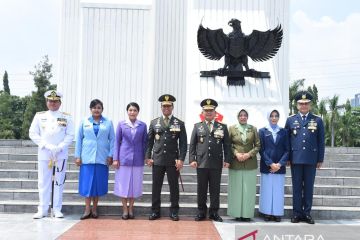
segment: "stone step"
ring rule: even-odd
[[[0,147],[0,160],[5,160],[28,161],[36,161],[37,159],[37,149],[35,148],[10,148]],[[324,159],[324,165],[325,163],[334,161],[339,162],[348,161],[352,161],[360,163],[360,153],[326,153]],[[69,161],[73,161],[74,159],[74,148],[69,148]],[[184,161],[188,162],[188,153]],[[258,155],[258,161],[260,158],[259,153]]]
[[[346,186],[324,185],[314,185],[314,194],[317,195],[340,196],[360,196],[360,186]],[[15,183],[20,185],[24,188],[16,188],[16,186],[12,186],[8,188],[0,188],[0,199],[2,199],[1,196],[13,197],[10,193],[32,193],[37,192],[37,183],[34,181],[22,181]],[[78,183],[75,181],[70,181],[70,180],[65,183],[65,191],[70,193],[73,192],[77,192],[78,187]],[[186,182],[183,184],[185,192],[192,193],[197,193],[197,183],[192,183]],[[152,192],[152,181],[143,181],[143,192]],[[292,185],[285,184],[285,194],[292,194]],[[220,193],[227,193],[227,184],[222,183],[220,187]],[[164,181],[163,188],[162,186],[163,191],[169,191],[168,183]],[[113,190],[113,180],[109,184],[109,190]],[[259,183],[256,187],[256,192],[259,193]],[[33,197],[29,199],[34,199]],[[181,186],[180,189],[181,192]]]
[[[330,168],[324,167],[317,171],[316,175],[322,177],[360,177],[360,168]],[[15,178],[37,178],[37,171],[35,165],[34,169],[6,169],[0,168],[0,178],[14,177]],[[78,178],[78,174],[79,168],[71,163],[68,164],[70,170],[67,170],[68,179]],[[181,172],[182,175],[191,174],[196,175],[196,171],[188,165],[184,165],[184,167]],[[144,166],[144,173],[151,173],[151,168]],[[114,170],[110,167],[110,179],[113,179]],[[287,168],[286,176],[291,176],[290,168]],[[228,174],[228,170],[223,168],[222,174]],[[30,167],[34,163],[29,163]]]
[[[0,169],[37,169],[38,164],[38,160],[0,160]],[[333,161],[329,162],[324,162],[322,168],[333,168],[340,169],[347,168],[360,169],[360,161]],[[69,160],[68,162],[67,160],[67,169],[70,170],[77,170],[80,168],[74,164],[74,162]],[[188,164],[185,164],[185,169],[184,167],[183,171],[194,171],[194,169],[190,168]],[[228,171],[225,169],[223,169],[223,171]],[[111,166],[110,169],[114,169]],[[290,171],[290,169],[288,166],[288,170]],[[147,167],[146,165],[145,168]]]
[[[326,154],[325,155],[324,160],[325,164],[326,162],[339,161],[353,161],[360,162],[360,153],[338,153],[336,154],[330,153]]]
[[[355,154],[360,154],[360,148],[358,147],[330,147],[326,146],[325,149],[325,154],[329,153],[336,154],[346,153],[350,154],[357,153]]]
[[[318,195],[314,195],[313,202],[313,206],[325,206],[360,207],[360,196],[336,196]],[[0,195],[2,200],[22,200],[26,199],[30,201],[38,201],[38,191],[35,189],[17,190],[9,189],[5,189],[2,191],[0,191]],[[185,203],[197,203],[197,196],[196,192],[180,192],[180,202]],[[85,199],[79,195],[77,190],[65,190],[63,197],[64,201],[80,201]],[[101,196],[101,201],[116,202],[120,201],[120,198],[114,195],[112,190],[109,190],[108,194],[102,197]],[[143,202],[141,203],[151,202],[151,191],[144,191],[143,196],[137,199],[137,202]],[[166,191],[162,191],[162,202],[169,202],[170,192]],[[292,205],[292,194],[285,194],[285,205]],[[220,193],[220,202],[225,203],[227,202],[227,193]],[[260,202],[259,201],[259,194],[256,194],[256,203]]]
[[[12,155],[21,154],[27,154],[36,155],[38,151],[38,147],[36,146],[25,146],[27,147],[21,146],[1,146],[0,144],[0,153],[9,154],[14,154]],[[72,155],[74,154],[75,150],[75,148],[73,147],[69,147],[69,154]]]
[[[0,146],[5,147],[33,147],[37,145],[32,141],[30,140],[25,140],[9,139],[1,139],[0,142]]]
[[[35,188],[37,185],[37,170],[29,170],[25,171],[21,170],[0,170],[0,188]],[[316,176],[315,181],[315,185],[327,185],[350,186],[360,186],[360,177],[338,177]],[[196,173],[182,173],[182,179],[184,183],[189,182],[196,183],[197,181]],[[78,176],[78,171],[67,171],[67,183],[73,182],[77,184]],[[145,171],[144,174],[144,181],[152,181],[152,173]],[[228,183],[228,174],[224,173],[222,174],[221,183]],[[285,177],[285,184],[292,185],[292,180],[290,175]],[[109,183],[114,183],[114,172],[110,171]],[[260,173],[257,176],[257,182],[260,183]],[[165,177],[163,182],[167,182],[167,178]]]
[[[4,139],[0,140],[0,147],[37,147],[35,143],[30,140],[26,140],[8,139]],[[325,149],[325,153],[356,153],[360,154],[360,148],[356,147],[332,147],[326,146]],[[75,144],[75,140],[70,146],[70,148],[74,148]]]
[[[313,206],[311,213],[315,220],[328,219],[357,219],[360,214],[360,207],[331,207]],[[24,200],[20,200],[16,201],[12,200],[0,200],[0,211],[6,213],[35,213],[37,210],[37,202],[32,202]],[[116,202],[106,202],[100,200],[98,210],[100,215],[119,215],[122,213],[120,201]],[[70,201],[72,202],[63,201],[63,210],[64,214],[82,214],[84,210],[84,201]],[[197,205],[194,203],[180,203],[179,216],[194,216],[197,212]],[[135,202],[135,209],[134,209],[136,216],[148,216],[151,211],[151,204],[147,203]],[[162,203],[162,208],[161,213],[164,218],[169,215],[169,203]],[[219,215],[226,216],[227,204],[220,204]],[[290,218],[292,215],[292,206],[285,206],[285,218]],[[255,208],[255,214],[258,218],[259,214],[258,210],[258,205]]]

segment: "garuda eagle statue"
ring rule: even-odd
[[[274,29],[263,32],[254,29],[250,35],[246,35],[242,32],[241,23],[238,19],[231,19],[227,24],[233,28],[233,31],[226,35],[222,29],[213,30],[203,27],[201,22],[199,27],[197,37],[198,47],[201,53],[207,58],[213,60],[219,60],[225,55],[225,64],[223,68],[218,69],[219,75],[226,75],[226,70],[235,71],[243,71],[244,66],[246,71],[255,71],[252,69],[250,70],[248,64],[248,56],[254,61],[265,61],[273,57],[277,52],[281,46],[283,34],[283,31],[280,24]],[[247,76],[246,74],[242,76]]]

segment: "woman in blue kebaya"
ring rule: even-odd
[[[85,209],[84,213],[80,219],[94,218],[98,218],[97,207],[99,197],[108,193],[108,176],[109,174],[108,165],[112,164],[113,149],[115,136],[112,121],[102,116],[103,108],[103,104],[100,100],[96,99],[91,101],[90,106],[91,116],[85,119],[80,123],[77,136],[75,154],[75,162],[77,166],[80,166],[79,181],[79,194],[85,198]],[[91,200],[93,204],[93,206],[91,210]]]
[[[260,166],[261,177],[260,190],[259,210],[264,216],[264,220],[267,221],[273,220],[277,222],[281,222],[281,218],[284,214],[284,191],[286,166],[289,156],[289,139],[287,130],[278,126],[278,122],[280,116],[278,110],[272,110],[267,116],[269,122],[267,126],[259,130],[259,136],[261,144],[261,148],[259,152],[261,157]]]

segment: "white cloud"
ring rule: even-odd
[[[360,92],[360,33],[358,29],[360,25],[360,13],[354,13],[349,15],[342,21],[336,21],[328,16],[324,16],[318,20],[311,19],[303,11],[297,11],[292,17],[292,31],[290,37],[290,74],[292,80],[302,78],[306,78],[306,85],[316,84],[319,89],[320,97],[332,96],[336,94],[340,95],[341,102],[343,102],[348,98],[353,98],[355,93]]]

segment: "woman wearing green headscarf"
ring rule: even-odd
[[[242,108],[238,114],[238,122],[240,123],[234,125],[229,128],[229,133],[232,145],[233,160],[230,166],[229,173],[228,198],[228,215],[234,217],[238,221],[250,221],[254,216],[256,196],[257,165],[257,159],[256,155],[260,149],[260,142],[257,130],[254,126],[247,124],[248,116],[248,112]]]

